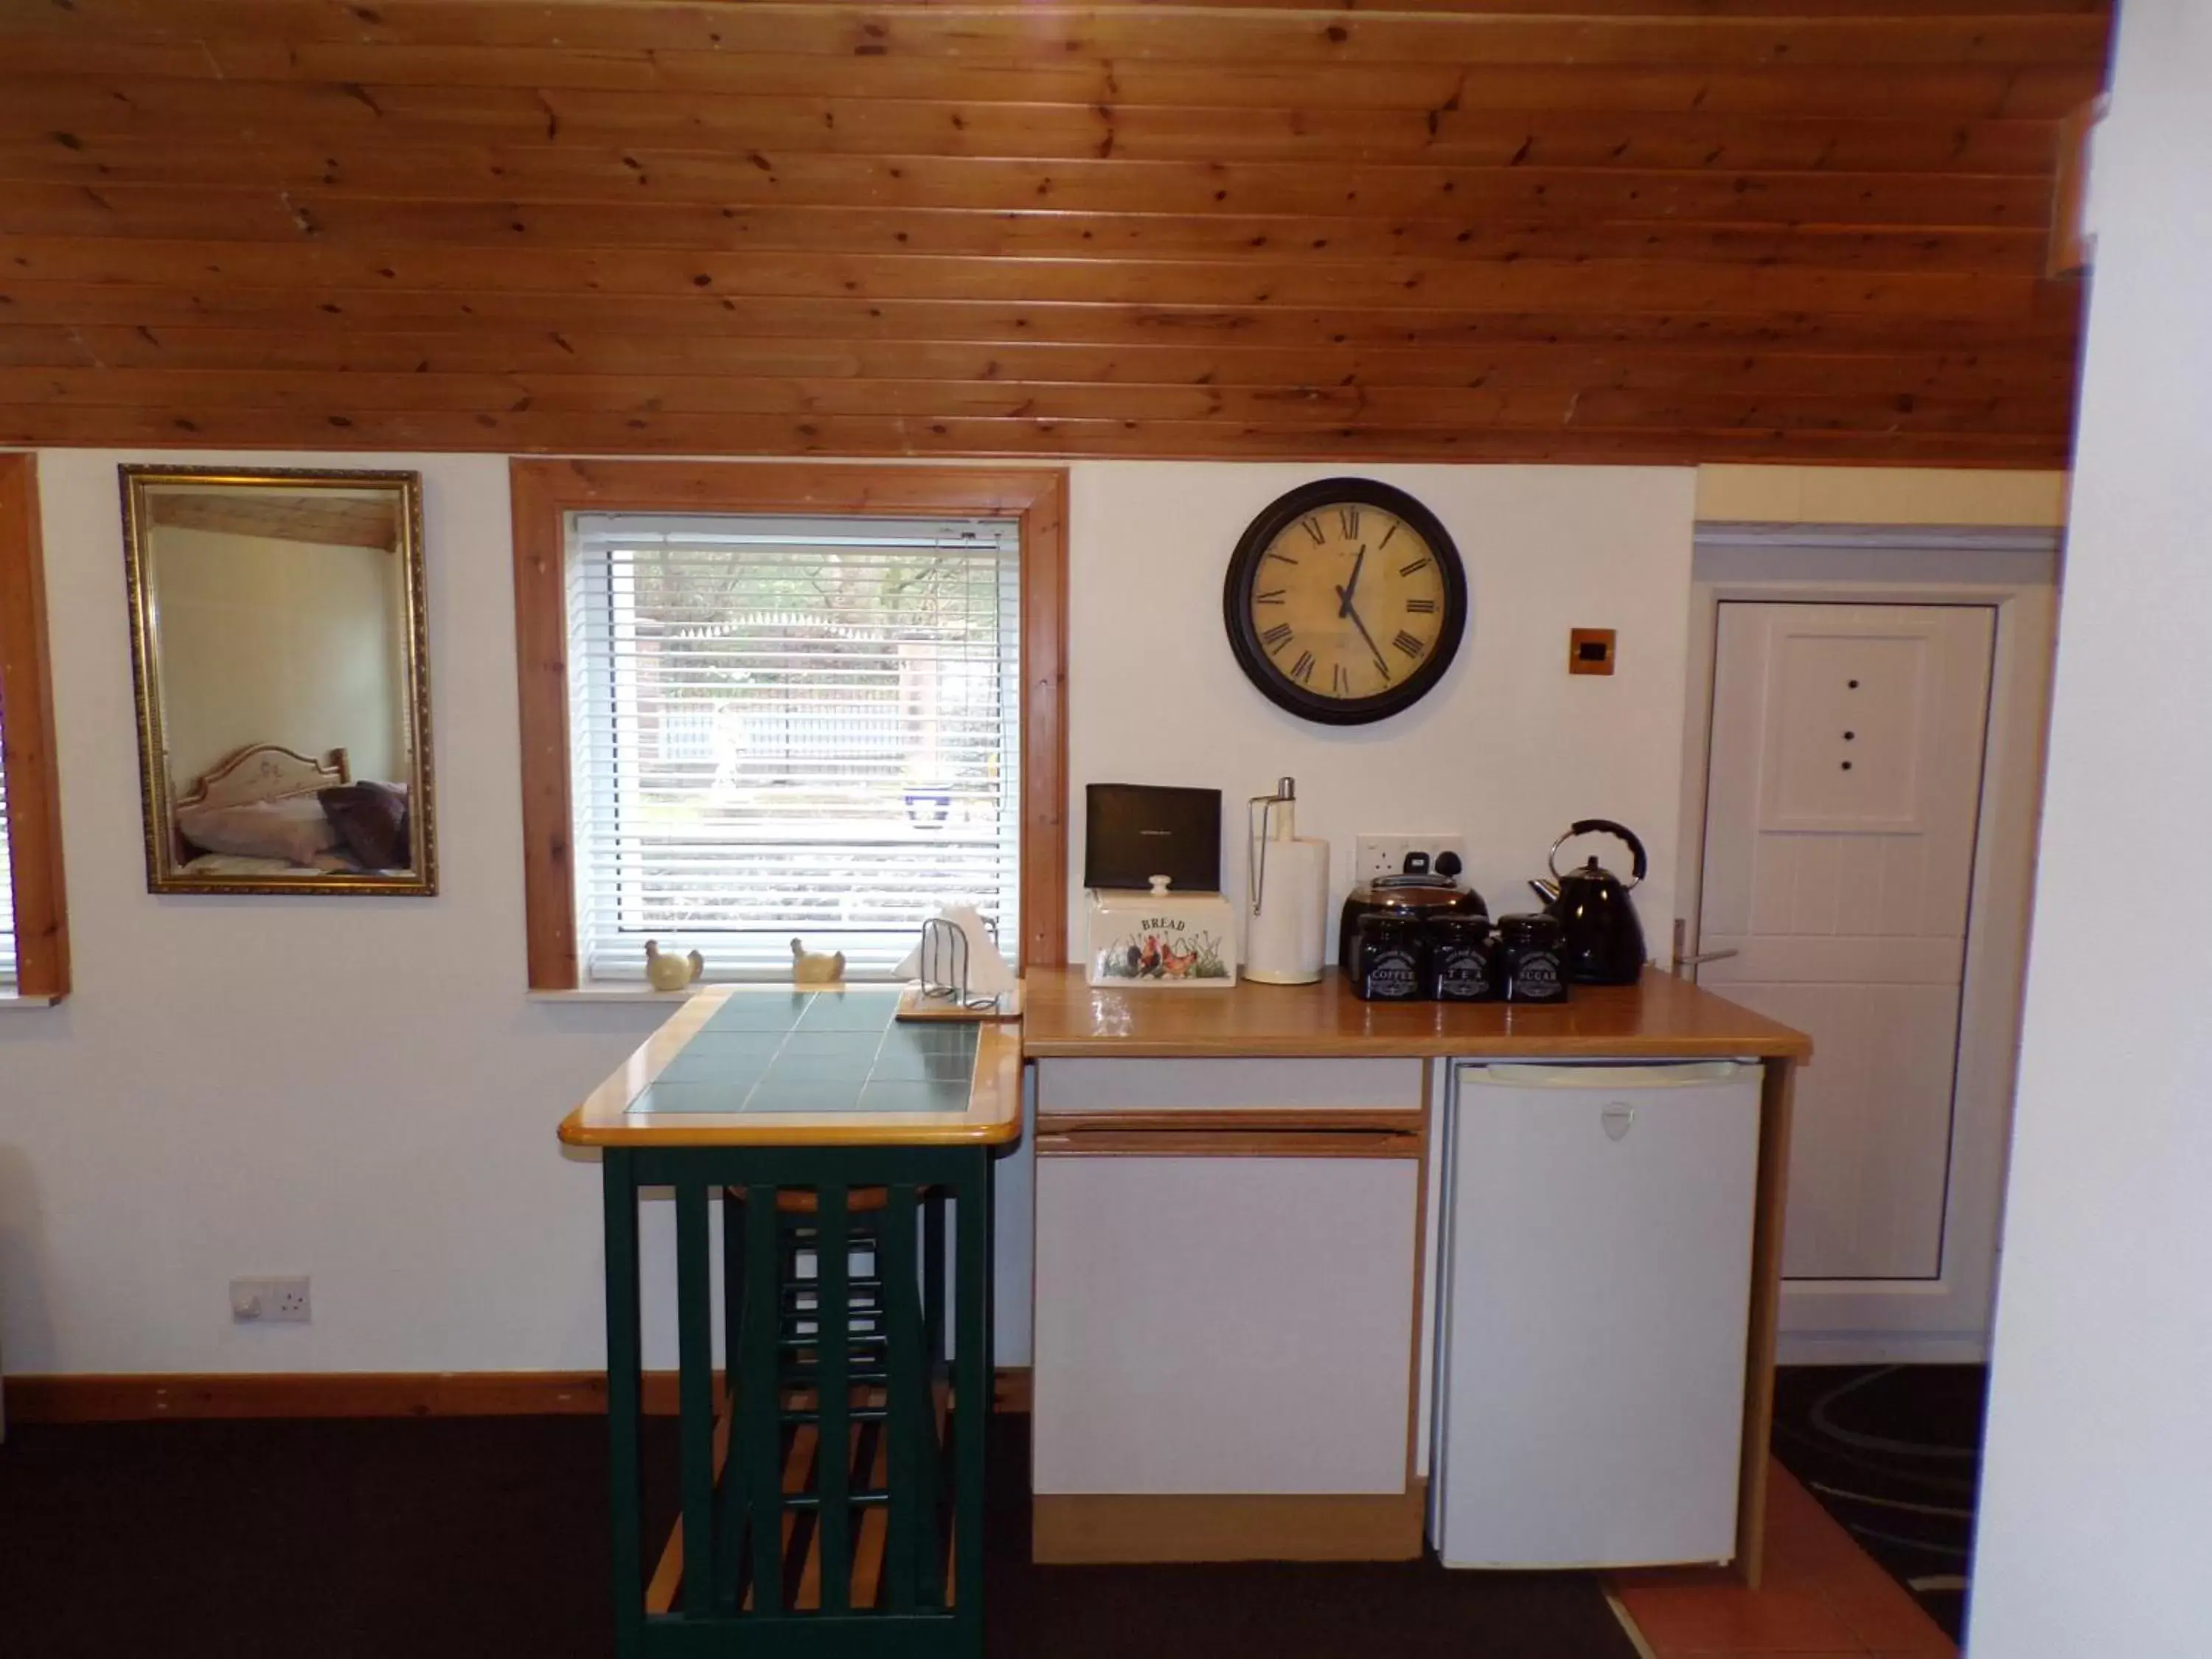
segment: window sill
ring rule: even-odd
[[[46,1008],[54,1006],[63,1000],[62,995],[47,994],[22,994],[0,989],[0,1013],[13,1009]]]
[[[534,1002],[562,1002],[591,1004],[681,1003],[699,991],[712,988],[703,984],[671,992],[663,992],[643,987],[612,986],[599,988],[556,989],[530,989],[526,992],[526,1000]]]
[[[700,993],[736,988],[779,987],[793,991],[816,991],[831,988],[820,985],[798,986],[792,981],[777,979],[744,980],[704,980],[678,991],[661,992],[647,987],[617,983],[570,989],[527,988],[525,999],[533,1002],[568,1003],[592,1005],[640,1003],[681,1003]],[[886,978],[854,978],[837,982],[839,988],[858,988],[876,989],[901,988],[914,981]]]

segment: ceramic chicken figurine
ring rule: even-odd
[[[696,949],[685,956],[661,952],[656,940],[648,939],[645,946],[647,978],[656,991],[671,992],[683,989],[698,979],[703,971],[704,963],[702,954]]]
[[[809,953],[805,951],[800,939],[794,937],[790,942],[793,962],[793,981],[797,985],[842,983],[846,957],[842,951],[832,954]]]

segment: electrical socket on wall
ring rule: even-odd
[[[1359,835],[1355,837],[1354,881],[1358,882],[1402,872],[1407,854],[1419,852],[1427,854],[1432,872],[1438,857],[1448,852],[1458,857],[1463,875],[1467,856],[1465,839],[1462,836],[1442,833],[1422,835]]]
[[[311,1322],[310,1281],[307,1276],[234,1279],[230,1283],[230,1305],[234,1322]]]

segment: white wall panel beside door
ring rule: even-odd
[[[1995,606],[1723,603],[1717,632],[1698,951],[1736,951],[1702,969],[1701,983],[1812,1034],[1817,1058],[1799,1079],[1784,1273],[1796,1279],[1935,1279],[1942,1271],[1962,975],[1977,839],[1995,635]]]
[[[1802,1067],[1796,1082],[1783,1273],[1790,1279],[1933,1279],[1941,1270],[1948,1188],[1959,994],[1958,985],[1771,982],[1715,985],[1723,994],[1814,1036],[1820,1076]]]

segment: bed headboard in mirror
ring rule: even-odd
[[[137,691],[149,884],[151,891],[429,895],[437,890],[420,485],[417,473],[127,466],[120,468]]]

